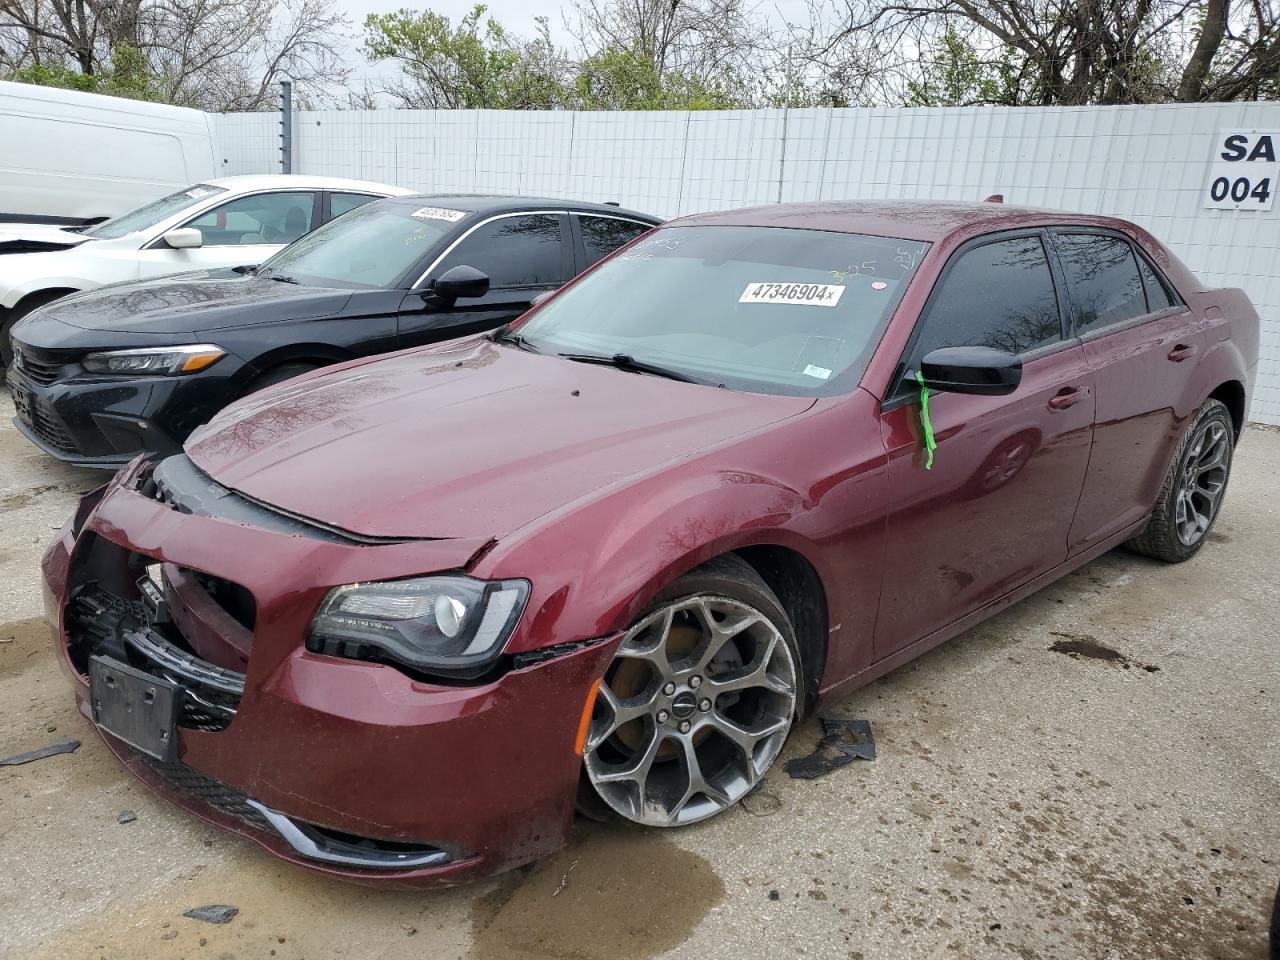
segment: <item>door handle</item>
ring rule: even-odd
[[[1169,360],[1175,362],[1180,362],[1191,357],[1196,353],[1198,348],[1194,345],[1178,344],[1167,355]]]
[[[1064,387],[1054,396],[1050,398],[1047,405],[1050,410],[1059,411],[1067,409],[1077,403],[1087,399],[1090,395],[1090,387]]]

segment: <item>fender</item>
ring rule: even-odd
[[[0,292],[0,307],[11,310],[26,297],[52,290],[63,290],[69,293],[75,293],[103,286],[100,282],[87,279],[81,276],[63,274],[51,275],[41,275],[37,277],[21,279]]]
[[[826,677],[838,679],[869,663],[881,584],[885,525],[882,501],[886,477],[884,452],[873,413],[874,398],[860,390],[849,396],[822,401],[810,410],[661,471],[619,485],[585,502],[572,503],[499,541],[474,564],[470,572],[484,578],[528,577],[536,569],[535,591],[529,601],[530,627],[513,640],[512,653],[612,634],[626,628],[661,589],[707,559],[748,546],[779,546],[795,551],[812,566],[823,584],[830,635],[840,638],[839,648],[828,651]],[[788,477],[793,463],[799,476],[819,478],[805,489]],[[848,445],[830,442],[832,437],[849,437]],[[802,464],[796,451],[812,451]]]

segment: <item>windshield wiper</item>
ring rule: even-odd
[[[609,356],[601,355],[566,353],[559,353],[560,357],[571,361],[613,366],[623,371],[648,374],[681,382],[694,383],[704,382],[672,369],[638,360],[627,354],[620,353]]]
[[[512,332],[509,324],[498,328],[491,333],[488,338],[493,343],[509,343],[523,350],[534,353],[541,353],[539,349],[534,346],[522,335]]]
[[[294,277],[274,272],[265,274],[259,273],[258,276],[264,276],[268,279],[280,282],[295,284],[301,283]]]

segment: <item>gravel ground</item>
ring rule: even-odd
[[[629,960],[659,956],[791,956],[927,960],[934,958],[1198,958],[1264,960],[1266,919],[1280,869],[1280,607],[1275,560],[1280,534],[1280,432],[1251,428],[1240,451],[1225,510],[1206,550],[1189,564],[1169,567],[1116,551],[828,710],[872,721],[880,755],[807,783],[776,772],[742,810],[676,834],[582,825],[573,845],[551,860],[492,882],[440,892],[382,892],[316,879],[167,807],[122,772],[72,705],[41,623],[37,563],[45,542],[99,475],[60,466],[28,446],[10,425],[7,396],[0,409],[0,757],[70,738],[84,741],[76,753],[0,770],[0,956],[30,958],[282,958],[506,957]],[[239,916],[218,927],[182,917],[183,911],[205,904],[235,904]],[[813,720],[794,734],[783,759],[807,753],[819,737]],[[1050,647],[1089,648],[1091,642],[1119,652],[1121,660],[1071,655]]]

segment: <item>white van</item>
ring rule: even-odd
[[[0,81],[0,221],[75,223],[91,222],[125,213],[188,185],[216,178],[221,168],[211,117],[202,111],[34,85]]]

